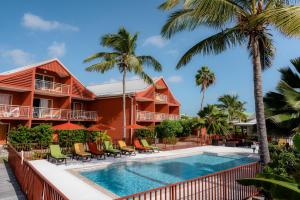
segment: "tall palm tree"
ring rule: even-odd
[[[269,119],[273,122],[280,128],[285,128],[289,131],[288,135],[295,132],[299,132],[300,128],[300,94],[299,90],[300,86],[300,58],[296,58],[291,61],[293,67],[288,68],[288,67],[280,69],[281,79],[277,87],[277,91],[272,92],[268,92],[265,96],[264,100],[266,107],[267,115]]]
[[[196,85],[199,86],[201,86],[202,97],[201,101],[201,105],[200,110],[202,110],[203,106],[204,99],[206,90],[208,87],[214,83],[216,78],[214,73],[211,71],[210,70],[207,66],[200,67],[202,68],[198,70],[196,75],[195,76]]]
[[[257,128],[260,138],[260,147],[261,159],[265,164],[270,161],[270,157],[268,147],[264,110],[261,73],[263,69],[270,67],[274,56],[274,50],[270,26],[273,26],[287,36],[300,36],[300,7],[291,5],[298,0],[201,0],[166,0],[160,7],[161,9],[168,10],[173,8],[179,4],[181,7],[170,15],[161,32],[164,37],[169,38],[176,33],[186,29],[191,31],[202,25],[213,28],[219,32],[197,43],[182,56],[177,65],[178,69],[187,64],[195,54],[218,54],[229,48],[246,43],[252,60],[253,70],[254,90],[257,124]]]
[[[245,120],[246,116],[244,113],[245,111],[245,102],[240,101],[238,95],[232,95],[226,94],[224,95],[219,97],[218,100],[221,103],[217,105],[219,106],[218,107],[226,112],[228,115],[229,122],[231,122],[234,120]]]
[[[100,61],[86,68],[87,71],[94,71],[104,73],[115,68],[117,68],[122,75],[123,93],[123,138],[126,139],[126,76],[128,72],[136,74],[148,84],[153,84],[151,77],[144,72],[144,66],[152,67],[156,71],[161,71],[162,69],[161,65],[156,59],[151,56],[147,55],[137,56],[135,52],[137,44],[136,44],[138,37],[138,32],[132,35],[124,28],[120,28],[117,33],[112,33],[104,35],[101,39],[101,45],[109,48],[113,50],[110,52],[98,52],[90,56],[83,61],[88,62],[96,60]]]

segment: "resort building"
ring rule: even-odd
[[[91,86],[87,88],[57,59],[53,59],[44,62],[0,73],[0,144],[6,143],[7,133],[10,129],[19,125],[25,125],[31,127],[43,123],[55,125],[67,122],[78,123],[88,126],[99,122],[107,124],[115,128],[110,133],[113,138],[122,138],[122,90],[121,83],[104,84]],[[162,77],[155,79],[155,87],[147,85],[142,80],[127,81],[127,124],[134,124],[136,123],[147,126],[152,126],[160,122],[165,119],[178,119],[180,105],[170,91]],[[129,129],[128,133],[133,133]]]
[[[153,78],[154,84],[150,85],[139,79],[126,81],[126,125],[136,124],[148,127],[153,127],[157,124],[166,119],[173,120],[179,119],[180,115],[180,103],[176,99],[167,85],[163,77]],[[115,128],[116,129],[108,131],[113,138],[114,139],[121,139],[123,135],[122,132],[123,123],[122,98],[122,81],[118,82],[108,83],[90,86],[86,87],[96,95],[96,100],[91,103],[93,109],[100,113],[100,122]],[[127,140],[133,137],[133,129],[128,129],[126,135]]]

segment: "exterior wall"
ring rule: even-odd
[[[115,130],[109,130],[108,132],[111,137],[115,140],[124,138],[123,137],[123,129],[122,131],[123,123],[123,108],[122,97],[111,97],[113,98],[99,99],[98,99],[94,101],[89,104],[90,109],[95,110],[99,113],[100,113],[100,117],[99,122],[105,124],[115,128]],[[135,101],[127,97],[126,100],[126,124],[130,124],[131,120],[132,119],[134,124],[134,122],[135,118],[133,114],[133,118],[131,118],[131,108],[133,108],[133,113],[135,113]],[[126,134],[126,138],[130,138],[130,130],[127,130]],[[131,104],[131,101],[133,101],[133,104]]]

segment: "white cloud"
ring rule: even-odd
[[[168,42],[159,35],[154,35],[156,36],[152,36],[146,39],[143,44],[144,46],[151,45],[161,48],[167,45]]]
[[[1,53],[1,56],[4,58],[6,58],[15,65],[19,65],[17,66],[32,64],[34,62],[34,58],[33,54],[26,52],[20,49],[11,49],[13,50],[8,50]]]
[[[22,21],[21,23],[24,27],[35,30],[49,31],[54,30],[62,30],[75,31],[79,31],[79,29],[78,27],[67,24],[62,23],[57,21],[54,21],[46,20],[40,17],[41,16],[34,15],[30,13],[25,13],[22,19]]]
[[[61,57],[65,55],[66,51],[65,43],[61,42],[63,43],[53,42],[48,48],[48,53],[49,57],[54,58],[56,58]]]
[[[177,75],[173,75],[173,76],[168,77],[167,81],[173,83],[178,83],[183,81],[183,78],[181,76]]]

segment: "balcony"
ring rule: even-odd
[[[137,119],[135,120],[140,121],[150,121],[154,120],[154,114],[153,112],[145,111],[137,111],[137,115],[136,117]]]
[[[70,94],[70,85],[63,84],[50,81],[40,80],[41,79],[36,79],[35,82],[35,89],[37,92],[51,94],[67,95]]]
[[[169,120],[179,120],[180,118],[180,116],[178,115],[173,114],[169,114],[169,118],[168,116]]]
[[[97,119],[97,113],[96,111],[92,111],[76,110],[72,110],[70,114],[70,118],[71,120],[88,121],[96,121]]]
[[[168,99],[166,95],[158,93],[155,93],[155,101],[165,103],[169,100]]]
[[[155,113],[155,120],[158,121],[162,121],[168,119],[168,114],[164,113]]]
[[[53,108],[35,107],[33,109],[33,118],[36,119],[46,119],[63,120],[68,120],[69,116],[69,114],[70,110],[66,109]]]
[[[13,105],[0,104],[0,118],[29,118],[30,108],[29,106],[25,106]]]

